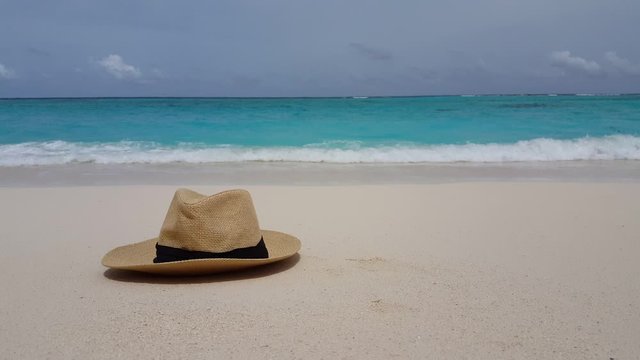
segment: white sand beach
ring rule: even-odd
[[[640,355],[640,221],[640,183],[634,182],[500,181],[428,184],[304,186],[249,185],[262,227],[291,233],[303,240],[300,255],[278,264],[234,274],[186,278],[164,278],[108,270],[100,265],[100,259],[111,248],[156,236],[176,186],[122,185],[118,186],[0,187],[0,231],[3,249],[0,253],[0,346],[6,359],[49,358],[205,358],[301,358],[568,359],[633,359]],[[195,185],[191,188],[208,195],[231,187]]]

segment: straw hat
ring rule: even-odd
[[[230,271],[271,263],[290,257],[299,251],[301,244],[296,237],[280,232],[260,229],[250,194],[244,190],[234,190],[222,192],[208,197],[187,189],[178,189],[173,198],[158,237],[141,242],[116,248],[107,253],[102,260],[103,265],[110,268],[171,275],[186,275],[205,274]]]

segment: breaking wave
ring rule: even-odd
[[[476,163],[585,160],[640,160],[640,137],[625,135],[615,135],[602,137],[589,137],[567,140],[541,138],[513,143],[430,145],[406,144],[370,146],[349,142],[330,142],[299,147],[255,147],[185,143],[171,146],[150,142],[135,142],[127,141],[108,143],[87,143],[58,141],[21,143],[0,145],[0,166],[54,165],[75,163],[124,164],[146,163],[155,164],[183,162],[189,163],[242,162],[317,162],[340,163],[439,163],[472,162]]]

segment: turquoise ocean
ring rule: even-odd
[[[561,96],[484,96],[309,98],[109,98],[83,99],[0,99],[0,166],[49,165],[75,163],[121,164],[140,163],[157,163],[274,162],[387,163],[507,162],[575,160],[640,160],[640,95],[594,96],[562,95]]]

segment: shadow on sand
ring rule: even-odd
[[[298,253],[293,256],[284,260],[270,264],[255,267],[240,271],[208,275],[188,276],[164,276],[124,270],[108,269],[103,274],[106,278],[117,281],[124,282],[140,283],[159,284],[190,284],[209,283],[244,280],[264,277],[285,271],[296,265],[301,257]]]

